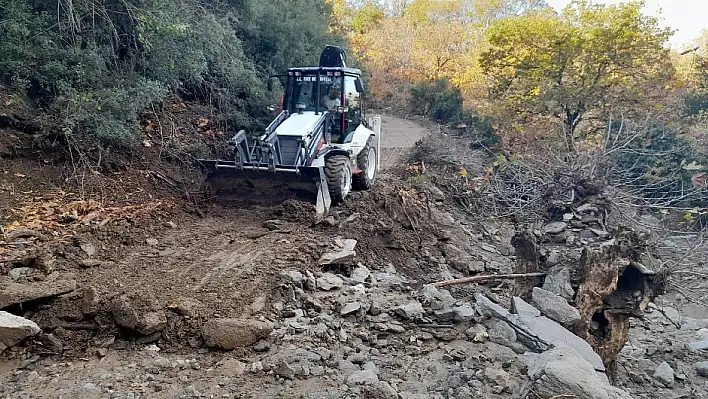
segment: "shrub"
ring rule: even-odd
[[[446,123],[459,121],[462,113],[463,105],[463,99],[460,89],[453,85],[446,79],[439,79],[433,81],[425,80],[418,83],[411,88],[411,106],[414,112],[434,119]]]

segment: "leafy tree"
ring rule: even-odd
[[[266,118],[266,105],[274,101],[265,89],[265,78],[268,73],[293,65],[316,63],[323,45],[338,42],[329,30],[332,21],[330,7],[321,0],[99,0],[2,0],[0,6],[0,78],[27,89],[29,95],[51,113],[54,130],[72,143],[87,146],[124,145],[136,142],[138,114],[174,96],[215,105],[235,129],[259,129]]]
[[[520,115],[539,114],[552,116],[562,121],[565,127],[566,145],[573,150],[576,128],[591,111],[614,105],[630,106],[645,101],[656,87],[662,87],[672,74],[669,52],[664,46],[672,33],[668,28],[662,28],[656,19],[642,14],[643,2],[639,1],[610,6],[578,0],[573,2],[558,15],[548,10],[498,21],[489,29],[488,36],[491,47],[483,55],[481,61],[483,69],[492,80],[490,95],[504,107]]]

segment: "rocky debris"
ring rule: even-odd
[[[151,297],[140,295],[130,296],[124,295],[114,299],[111,303],[110,308],[117,325],[134,330],[145,336],[158,333],[166,327],[167,323],[167,319],[165,313]]]
[[[423,307],[420,302],[414,300],[407,303],[397,306],[392,309],[392,312],[398,316],[406,320],[414,320],[419,318],[423,315],[425,311]]]
[[[352,258],[356,256],[354,249],[357,243],[357,240],[351,239],[345,239],[343,240],[339,239],[335,240],[335,244],[339,247],[339,250],[331,252],[327,252],[323,254],[320,258],[318,262],[321,265],[339,264]]]
[[[570,396],[586,399],[631,399],[631,395],[624,391],[609,384],[604,374],[597,373],[592,365],[586,361],[584,357],[568,346],[559,343],[555,348],[540,354],[530,355],[528,359],[528,376],[533,380],[532,391],[536,398],[546,399]]]
[[[34,276],[41,275],[40,271],[34,268],[26,267],[20,267],[12,269],[8,272],[8,277],[15,282],[19,282],[30,279]]]
[[[85,259],[79,261],[79,266],[86,269],[91,268],[98,267],[104,265],[104,262],[100,260],[96,259]]]
[[[370,385],[379,382],[379,378],[375,372],[371,370],[360,370],[354,372],[348,376],[346,381],[348,385]]]
[[[686,347],[691,350],[708,350],[708,340],[704,340],[700,341],[693,342],[686,344]]]
[[[83,292],[81,303],[81,310],[84,315],[91,316],[95,316],[99,312],[100,308],[100,301],[96,289],[93,287],[84,287]]]
[[[479,293],[475,295],[477,309],[480,314],[504,321],[513,329],[519,342],[533,352],[544,352],[557,345],[566,345],[571,347],[580,354],[598,371],[605,371],[605,367],[601,359],[588,343],[549,318],[539,315],[538,311],[530,305],[518,297],[513,298],[517,314],[513,314],[493,302],[483,295]]]
[[[303,288],[305,280],[305,276],[300,272],[296,270],[285,270],[280,273],[282,279],[284,283],[293,285],[299,288]]]
[[[205,323],[202,327],[202,336],[207,346],[212,347],[218,347],[222,349],[230,350],[247,347],[253,345],[259,341],[268,337],[273,328],[273,324],[256,320],[240,319],[232,319],[224,318],[222,319],[213,319]]]
[[[553,293],[567,300],[571,300],[575,294],[571,284],[570,271],[566,268],[559,265],[548,270],[543,285],[543,289]]]
[[[432,285],[425,285],[422,290],[423,300],[424,305],[434,310],[439,310],[447,308],[452,307],[456,301],[455,299],[447,290],[438,288]]]
[[[368,280],[370,280],[371,275],[371,271],[363,265],[360,265],[352,271],[350,279],[352,281],[355,283],[364,283]]]
[[[455,269],[464,273],[474,273],[484,271],[484,263],[478,262],[478,259],[471,255],[473,252],[469,245],[466,241],[454,241],[458,244],[447,243],[442,247],[442,251],[445,257],[446,262]],[[459,247],[462,243],[467,244],[463,248]]]
[[[274,371],[277,375],[283,378],[290,379],[290,380],[294,379],[296,374],[294,368],[290,366],[287,362],[281,359],[277,364]]]
[[[668,363],[664,361],[657,367],[653,375],[654,378],[668,387],[670,387],[674,384],[675,376],[674,371]]]
[[[532,299],[537,308],[541,311],[542,314],[559,323],[567,327],[571,327],[580,321],[581,317],[579,311],[575,308],[569,305],[565,299],[553,293],[537,287],[534,287],[532,293]]]
[[[708,361],[702,361],[695,364],[695,368],[698,375],[703,377],[707,377],[708,379]]]
[[[41,329],[37,324],[32,321],[19,316],[14,315],[0,310],[0,351],[4,350],[5,348],[14,346],[21,342],[27,338],[34,336],[40,333]]]
[[[200,301],[190,298],[178,298],[167,306],[168,309],[180,315],[190,317],[195,317],[203,307],[203,305]]]
[[[48,276],[46,280],[42,281],[25,283],[18,283],[14,282],[8,277],[0,277],[0,309],[22,304],[23,303],[36,300],[50,298],[69,293],[75,290],[77,285],[75,280],[70,280],[60,279],[58,275],[53,274]]]
[[[342,288],[344,284],[343,280],[335,274],[329,273],[324,273],[321,277],[317,278],[317,287],[321,290],[325,291],[329,291]]]
[[[365,395],[365,397],[381,399],[398,399],[399,397],[398,392],[388,383],[384,381],[378,381],[368,385],[363,386],[363,392]]]
[[[263,227],[269,230],[270,231],[276,231],[281,230],[285,226],[285,222],[281,220],[275,219],[271,219],[273,220],[268,220],[263,223]]]
[[[568,226],[568,224],[564,222],[553,222],[548,224],[543,227],[543,232],[547,234],[558,234],[566,230]]]

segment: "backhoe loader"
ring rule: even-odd
[[[272,90],[277,79],[284,83],[284,94],[279,107],[272,106],[271,110],[279,113],[260,137],[249,140],[245,131],[239,131],[230,141],[230,159],[198,161],[207,170],[207,182],[213,194],[219,198],[256,203],[263,202],[277,202],[292,198],[308,201],[315,205],[316,219],[321,219],[327,215],[332,204],[343,203],[352,190],[366,190],[372,187],[378,174],[380,162],[381,118],[377,116],[367,118],[363,111],[362,96],[364,90],[360,69],[346,67],[346,53],[338,47],[328,46],[321,53],[319,67],[291,67],[285,74],[270,76],[267,89]]]

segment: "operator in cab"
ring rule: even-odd
[[[341,92],[339,88],[333,87],[330,93],[326,94],[323,98],[323,103],[327,108],[327,110],[332,112],[336,111],[337,107],[341,106]]]

